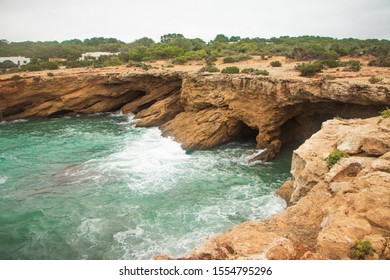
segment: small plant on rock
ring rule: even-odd
[[[280,61],[276,60],[277,61],[273,61],[269,64],[273,67],[281,67],[282,65],[282,63]]]
[[[341,158],[345,158],[350,156],[344,152],[337,149],[332,152],[324,159],[326,162],[329,169],[331,169]]]
[[[237,74],[241,71],[240,70],[239,68],[235,66],[230,66],[232,67],[227,67],[221,70],[223,71],[220,72],[224,73],[231,74]]]
[[[305,63],[299,64],[294,68],[301,73],[301,76],[308,77],[312,77],[317,73],[322,71],[324,67],[321,63],[315,62],[313,63]]]
[[[209,64],[203,67],[199,70],[200,74],[202,72],[220,72],[220,71],[215,65]]]
[[[372,84],[374,84],[382,82],[384,80],[381,78],[379,78],[375,76],[372,76],[368,81]]]
[[[357,240],[354,246],[350,251],[350,256],[352,259],[363,260],[368,256],[373,255],[373,250],[371,242],[368,240]]]
[[[47,76],[52,77],[55,75],[51,72],[49,72],[48,71]]]
[[[389,118],[390,116],[390,108],[387,108],[382,111],[380,113],[383,118]]]
[[[14,81],[18,81],[22,79],[22,77],[18,75],[13,75],[10,79]]]

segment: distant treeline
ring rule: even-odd
[[[159,43],[146,37],[127,43],[121,41],[114,38],[94,38],[82,40],[76,39],[59,42],[55,41],[41,42],[9,42],[5,40],[0,40],[0,56],[23,56],[46,61],[50,58],[64,58],[68,61],[77,61],[82,53],[98,51],[111,52],[120,52],[119,61],[125,63],[132,61],[148,61],[162,59],[172,59],[173,63],[181,64],[189,60],[200,60],[204,59],[208,62],[212,62],[218,57],[225,57],[227,62],[231,62],[248,59],[254,55],[267,56],[281,55],[296,60],[337,59],[342,56],[351,56],[372,55],[376,57],[370,65],[390,66],[390,41],[374,39],[362,40],[350,38],[346,39],[338,39],[326,37],[311,36],[291,37],[287,36],[267,39],[259,38],[241,38],[237,36],[228,37],[222,34],[217,35],[214,40],[206,42],[199,38],[193,39],[186,38],[181,34],[172,33],[161,36]]]

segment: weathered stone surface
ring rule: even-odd
[[[258,77],[246,75],[226,75],[220,74],[210,75],[179,73],[149,72],[137,73],[120,70],[102,70],[92,71],[91,69],[81,73],[59,74],[52,78],[41,76],[39,82],[33,80],[33,76],[24,75],[24,79],[16,82],[9,79],[0,79],[0,118],[4,120],[94,113],[120,110],[124,113],[135,113],[138,121],[137,126],[160,126],[164,133],[174,137],[187,149],[201,149],[210,148],[241,137],[249,137],[256,140],[258,149],[266,149],[262,160],[269,160],[280,150],[277,144],[295,140],[304,140],[319,129],[322,122],[334,116],[347,117],[366,117],[376,115],[379,110],[390,103],[389,86],[368,85],[360,86],[344,82],[327,81],[319,80],[285,79],[269,77]],[[373,143],[369,137],[360,141],[353,140],[338,144],[352,154],[364,152],[375,155],[381,154],[389,146],[388,139],[379,139]],[[383,123],[380,128],[387,130],[387,126]]]
[[[141,74],[133,73],[126,74],[118,72],[114,73],[100,72],[90,72],[81,74],[57,75],[51,78],[42,77],[39,82],[35,81],[30,76],[16,82],[9,80],[0,80],[0,114],[4,120],[15,120],[13,119],[58,116],[70,114],[87,114],[121,110],[125,113],[136,113],[150,106],[156,102],[180,91],[182,81],[180,75],[176,73],[169,74],[157,73],[150,74],[146,73]]]
[[[276,194],[285,200],[288,206],[289,206],[291,197],[293,190],[293,181],[291,180],[287,180],[276,192]]]
[[[283,212],[275,215],[264,221],[254,222],[247,222],[219,235],[210,238],[183,257],[187,259],[198,258],[204,254],[210,259],[224,258],[231,259],[349,259],[351,249],[358,240],[370,240],[374,251],[373,256],[367,256],[367,259],[388,259],[390,255],[387,246],[388,241],[386,237],[390,236],[390,173],[373,169],[374,163],[380,159],[380,166],[390,165],[389,150],[383,150],[384,154],[378,159],[365,153],[352,155],[330,170],[325,166],[324,157],[347,138],[358,132],[362,139],[390,139],[390,133],[381,129],[378,124],[386,121],[379,117],[363,120],[332,120],[325,123],[322,129],[308,140],[294,152],[292,170],[293,176],[292,181],[287,181],[278,192],[287,198],[293,193],[289,202],[294,204]],[[219,244],[227,244],[234,249],[234,254],[229,254],[222,250]]]

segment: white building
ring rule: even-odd
[[[29,63],[30,63],[30,58],[23,57],[19,56],[15,57],[0,57],[0,62],[9,61],[10,61],[17,65],[22,66],[20,65],[25,65]]]
[[[88,57],[99,58],[101,56],[106,56],[119,55],[119,51],[118,53],[104,52],[88,52],[83,54],[82,54],[81,58],[78,59],[80,60],[84,60],[90,58]]]

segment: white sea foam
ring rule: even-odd
[[[136,138],[130,137],[123,148],[119,152],[112,154],[105,158],[88,162],[86,165],[93,168],[103,176],[107,176],[125,178],[129,188],[135,191],[146,193],[163,191],[169,189],[171,185],[175,180],[175,174],[183,163],[188,159],[188,156],[178,143],[175,142],[171,139],[162,137],[160,130],[156,128],[143,130],[143,134]]]
[[[1,175],[0,176],[0,185],[3,184],[5,184],[7,182],[8,178],[7,176]]]
[[[17,119],[19,120],[5,121],[1,121],[0,124],[3,125],[10,124],[21,123],[29,121],[26,119]]]

